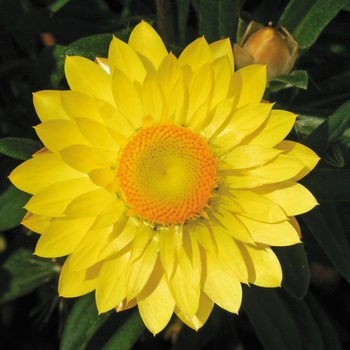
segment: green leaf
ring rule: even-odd
[[[297,70],[295,71],[294,71],[289,74],[284,74],[276,77],[272,80],[269,82],[269,86],[273,86],[274,82],[279,82],[284,83],[283,85],[284,89],[286,87],[294,86],[303,89],[307,90],[308,80],[308,76],[306,72],[306,71],[301,70]]]
[[[145,328],[145,327],[137,309],[133,313],[126,321],[117,331],[103,348],[102,350],[116,350],[114,349],[123,350],[128,350],[132,348],[132,347],[138,339]]]
[[[306,0],[302,1],[298,0],[291,0],[289,3],[280,19],[280,23],[290,32],[298,43],[301,49],[305,49],[309,47],[314,43],[325,27],[343,7],[347,2],[347,0]]]
[[[296,324],[300,334],[301,340],[302,338],[303,349],[308,350],[320,350],[324,349],[323,338],[317,323],[310,309],[305,301],[296,299],[291,297],[285,293],[280,295],[288,306],[290,314],[292,315],[293,319]]]
[[[300,335],[297,327],[294,321],[290,315],[286,307],[279,296],[276,290],[256,287],[252,285],[250,287],[243,285],[243,298],[242,309],[246,314],[260,341],[265,349],[296,350],[302,349],[302,345]]]
[[[350,101],[348,101],[341,106],[324,122],[316,129],[305,139],[301,142],[305,145],[313,149],[318,155],[322,156],[327,149],[330,145],[338,140],[350,126]]]
[[[316,168],[299,182],[309,189],[317,199],[317,200],[321,202],[328,201],[350,201],[350,169],[346,168],[324,168],[316,167]]]
[[[313,210],[301,216],[302,220],[304,221],[323,250],[341,274],[350,282],[350,267],[349,263],[350,259],[350,248],[336,208],[334,203],[322,203],[322,205],[313,209]]]
[[[0,304],[17,298],[30,292],[51,279],[57,276],[58,270],[56,264],[50,259],[46,259],[35,256],[32,251],[24,248],[19,248],[6,259],[0,271],[0,278],[1,282],[0,293]]]
[[[278,258],[281,264],[283,273],[283,277],[282,286],[292,295],[297,298],[302,299],[306,294],[308,289],[310,276],[308,261],[304,248],[302,244],[296,244],[296,245],[285,247],[273,247],[273,250]]]
[[[1,207],[0,216],[0,231],[4,231],[15,227],[19,225],[26,212],[23,207],[28,201],[31,195],[28,194],[19,190],[11,184],[6,191],[0,195],[0,209]]]
[[[219,5],[218,1],[206,0],[200,0],[199,17],[199,34],[204,35],[206,40],[210,43],[220,39],[220,35],[218,27],[218,17]]]
[[[57,0],[55,1],[47,7],[53,12],[57,12],[59,10],[69,2],[71,0]]]
[[[63,331],[62,337],[60,345],[60,349],[65,350],[83,350],[93,335],[98,330],[114,311],[98,315],[98,313],[94,296],[94,293],[90,293],[79,298],[75,303],[69,315]]]
[[[112,34],[99,34],[90,36],[79,39],[67,46],[66,51],[65,49],[65,54],[69,56],[80,56],[85,57],[91,60],[95,60],[96,57],[108,57],[108,51],[110,43],[112,39]]]
[[[218,0],[218,26],[220,38],[226,38],[230,37],[233,42],[235,41],[237,35],[237,31],[239,18],[239,9],[240,9],[238,0]]]
[[[334,329],[332,324],[328,318],[322,307],[309,292],[305,299],[316,322],[321,332],[323,339],[324,348],[326,349],[339,350],[344,349],[339,338],[339,337]]]
[[[16,159],[25,160],[29,159],[32,155],[39,150],[42,146],[40,142],[29,139],[10,137],[6,138],[0,139],[0,153],[11,157]]]

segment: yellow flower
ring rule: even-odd
[[[242,39],[242,45],[234,44],[234,49],[236,68],[239,69],[248,65],[257,63],[266,65],[268,81],[279,75],[288,74],[292,69],[298,56],[298,44],[287,30],[283,26],[278,26],[278,30],[270,26],[264,28],[262,24],[252,21],[251,21]]]
[[[99,59],[97,64],[81,57],[66,57],[65,72],[71,91],[42,91],[34,94],[34,105],[42,123],[34,128],[46,147],[13,171],[9,178],[17,187],[33,195],[25,207],[28,212],[22,222],[26,227],[41,234],[34,254],[46,257],[68,256],[60,273],[59,294],[65,297],[76,297],[95,290],[98,310],[102,313],[115,308],[119,311],[137,304],[144,323],[153,334],[162,331],[174,312],[190,327],[198,330],[206,321],[215,303],[230,312],[238,313],[242,297],[241,283],[270,287],[281,286],[282,274],[280,264],[270,247],[292,245],[300,242],[299,228],[294,216],[308,211],[316,205],[314,197],[298,181],[316,165],[318,158],[311,150],[300,144],[283,140],[293,126],[296,115],[282,110],[272,110],[273,104],[261,103],[266,81],[265,66],[253,65],[235,72],[232,50],[229,40],[222,40],[208,45],[203,36],[187,46],[178,59],[167,51],[158,34],[143,21],[131,33],[128,44],[113,37],[107,59]]]

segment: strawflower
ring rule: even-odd
[[[33,195],[25,207],[28,212],[21,223],[30,229],[41,234],[34,253],[43,257],[68,257],[61,270],[58,290],[62,297],[75,297],[95,291],[98,312],[105,312],[114,308],[118,311],[137,305],[145,325],[154,335],[164,328],[174,312],[190,327],[198,329],[205,323],[215,304],[233,313],[238,313],[242,298],[241,283],[271,288],[280,286],[282,279],[281,266],[270,246],[289,246],[300,242],[299,227],[294,216],[308,211],[317,204],[310,192],[297,182],[316,165],[318,158],[313,151],[298,143],[284,140],[295,122],[295,115],[287,111],[272,109],[274,104],[261,102],[266,83],[265,66],[253,65],[235,72],[231,45],[228,39],[208,44],[202,36],[186,47],[178,59],[167,51],[161,39],[150,25],[142,21],[131,33],[128,44],[114,37],[110,45],[108,59],[97,59],[98,64],[82,57],[66,57],[65,72],[71,91],[41,91],[34,94],[34,104],[41,123],[34,128],[45,147],[11,173],[10,179],[19,188]]]

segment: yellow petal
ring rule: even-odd
[[[234,69],[234,59],[232,50],[232,46],[229,38],[221,40],[209,44],[209,48],[210,48],[212,54],[213,60],[224,57],[228,60],[230,66],[231,74],[233,73]]]
[[[169,280],[173,272],[173,271],[175,264],[175,250],[173,236],[173,228],[168,228],[170,229],[161,230],[159,234],[159,250],[160,258],[163,269],[164,270],[168,280]]]
[[[62,158],[67,164],[81,172],[88,174],[93,170],[97,168],[104,168],[109,169],[114,168],[117,156],[117,153],[106,150],[100,148],[96,148],[90,147],[86,145],[72,145],[65,148],[60,151]]]
[[[112,224],[111,226],[98,229],[90,229],[85,235],[73,253],[70,254],[70,270],[73,271],[84,270],[96,264],[99,260],[99,252],[108,244],[113,228]]]
[[[85,58],[77,56],[66,56],[65,67],[65,72],[67,80],[71,90],[83,93],[93,97],[103,99],[113,104],[114,99],[113,98],[111,88],[111,80],[109,75],[95,63]]]
[[[221,203],[223,207],[228,210],[247,217],[264,222],[273,223],[282,221],[287,220],[287,217],[283,210],[274,202],[252,191],[248,190],[231,190],[232,198],[229,197],[225,198],[225,202]]]
[[[254,133],[248,138],[247,143],[251,145],[262,145],[268,147],[273,147],[284,139],[288,134],[293,127],[296,118],[295,114],[286,111],[276,110],[272,110],[270,115],[263,127]]]
[[[154,77],[147,75],[147,76],[144,82],[142,93],[142,99],[144,112],[146,116],[150,116],[154,118],[155,123],[163,122],[167,122],[167,112],[165,100],[164,96],[162,92],[158,83]]]
[[[96,220],[93,226],[93,228],[101,228],[106,227],[115,223],[119,221],[124,216],[126,209],[126,207],[123,201],[119,200],[114,200],[111,205],[110,205],[105,209],[98,215],[97,214]]]
[[[35,127],[35,130],[41,140],[50,151],[55,152],[59,151],[68,146],[72,144],[78,144],[89,145],[89,143],[80,132],[74,122],[69,120],[49,120],[51,121],[44,122]]]
[[[128,43],[139,55],[146,69],[150,74],[154,75],[159,66],[161,62],[168,53],[162,40],[155,30],[146,22],[142,21],[141,23],[136,26],[130,35]]]
[[[256,190],[260,194],[278,204],[285,211],[288,216],[292,216],[301,214],[309,211],[317,205],[317,202],[313,195],[303,186],[290,180],[285,182],[279,183],[272,185],[266,185]]]
[[[160,65],[156,75],[156,78],[161,87],[163,92],[167,101],[170,96],[173,86],[178,82],[182,75],[181,69],[177,59],[172,53],[169,53],[163,60]]]
[[[154,266],[158,256],[158,242],[154,237],[145,248],[139,257],[135,260],[130,258],[126,273],[126,297],[128,301],[129,301],[136,297],[141,291],[144,287],[148,280],[154,268]]]
[[[215,144],[221,147],[225,150],[229,150],[230,148],[234,147],[247,137],[254,131],[261,127],[264,122],[269,116],[272,108],[272,104],[263,103],[265,104],[254,104],[246,106],[235,111],[227,125],[223,131],[219,135],[215,134],[211,137],[215,139]]]
[[[116,201],[120,201],[115,194],[111,194],[103,188],[98,189],[84,193],[74,199],[67,207],[64,213],[68,216],[74,218],[81,218],[93,216],[97,216],[99,214],[105,209]]]
[[[239,216],[239,218],[246,226],[249,231],[255,242],[262,243],[267,245],[276,246],[287,246],[295,244],[300,243],[300,238],[298,233],[290,223],[289,221],[285,221],[280,223],[263,223],[243,216]]]
[[[228,311],[234,313],[238,313],[241,304],[242,298],[242,292],[241,283],[237,280],[233,278],[218,267],[214,261],[209,254],[206,254],[206,260],[204,276],[204,282],[203,289],[209,298],[214,301],[215,304]]]
[[[245,170],[230,170],[232,171],[227,170],[222,172],[226,176],[225,180],[228,187],[232,189],[252,189],[262,185],[271,184],[275,184],[276,180],[266,178],[249,172]]]
[[[40,91],[33,94],[33,102],[37,113],[42,123],[49,120],[64,119],[69,119],[69,118],[62,106],[60,96],[60,91],[43,90],[45,91]]]
[[[241,252],[240,247],[237,243],[232,237],[222,230],[213,227],[213,232],[216,242],[218,248],[218,252],[217,257],[211,254],[211,257],[215,262],[218,267],[233,278],[239,281],[246,283],[248,280],[248,273],[246,263]]]
[[[112,75],[115,67],[120,70],[132,81],[136,81],[142,84],[145,77],[147,73],[145,68],[141,60],[132,47],[119,39],[113,36],[109,49],[108,57],[110,70]]]
[[[213,237],[213,233],[209,225],[208,224],[208,228],[207,225],[196,225],[194,231],[194,235],[201,246],[213,256],[217,256],[218,252],[218,248],[217,247],[215,238]]]
[[[184,84],[183,79],[179,79],[175,84],[172,89],[169,97],[168,104],[168,117],[169,121],[177,122],[177,124],[184,125],[187,121],[187,113],[189,100],[188,89]]]
[[[112,257],[103,261],[103,264],[98,279],[96,287],[96,302],[99,313],[106,312],[114,308],[125,298],[126,270],[130,254],[126,248],[124,251],[118,253]]]
[[[261,145],[247,145],[243,146],[238,146],[231,151],[222,159],[229,164],[232,169],[244,169],[257,166],[260,166],[275,159],[283,151],[272,148],[268,148]]]
[[[306,167],[293,179],[298,180],[305,176],[315,167],[318,162],[320,158],[318,157],[316,153],[309,148],[301,144],[291,141],[285,140],[275,147],[278,149],[284,150],[284,153],[294,158]]]
[[[174,310],[175,303],[172,297],[161,265],[159,259],[158,259],[154,269],[148,281],[142,291],[137,295],[137,304],[142,319],[146,326],[154,335],[163,330],[170,320]]]
[[[112,78],[113,89],[113,93],[115,101],[117,108],[133,125],[137,129],[142,126],[142,120],[145,115],[142,103],[139,94],[134,85],[126,75],[121,71],[115,68]]]
[[[82,194],[93,190],[98,187],[88,179],[83,177],[56,183],[45,188],[33,196],[25,206],[25,209],[35,214],[54,217],[62,215],[67,206],[73,199]]]
[[[213,60],[211,51],[207,42],[204,37],[202,37],[197,39],[188,45],[182,52],[179,58],[179,64],[182,66],[188,66],[192,72],[196,71],[201,67]]]
[[[67,255],[73,252],[85,235],[91,226],[95,218],[74,219],[56,218],[45,230],[40,237],[35,250],[35,254],[44,257],[59,257]]]
[[[294,158],[287,155],[281,154],[274,161],[256,168],[248,170],[248,172],[274,181],[276,182],[280,182],[294,178],[298,174],[304,169],[304,165]]]
[[[281,286],[282,278],[282,270],[279,262],[277,258],[272,249],[265,245],[259,244],[256,246],[248,245],[244,245],[239,243],[242,251],[245,255],[249,271],[249,282],[262,287],[277,287]]]
[[[262,65],[254,64],[255,65],[250,65],[239,70],[232,75],[231,84],[230,96],[237,96],[236,101],[237,103],[236,108],[238,108],[251,104],[259,103],[263,96],[265,90],[266,84],[266,67]]]
[[[60,273],[58,288],[59,295],[67,298],[80,296],[88,293],[92,291],[96,288],[97,279],[99,275],[102,263],[98,263],[86,270],[76,271],[71,271],[69,262],[71,257],[68,257],[65,262]]]
[[[90,96],[86,94],[76,91],[68,90],[70,91],[61,91],[61,100],[62,106],[71,119],[76,118],[87,118],[93,120],[97,122],[103,122],[103,118],[100,115],[96,102],[96,98]]]
[[[34,232],[40,233],[40,234],[51,224],[52,220],[52,218],[39,215],[36,215],[29,212],[27,212],[27,213],[23,219],[22,218],[21,224],[23,225]]]
[[[32,158],[21,164],[17,168],[13,170],[9,177],[11,181],[19,188],[24,191],[29,193],[34,194],[47,187],[55,183],[71,179],[82,177],[82,174],[76,170],[70,167],[65,163],[62,160],[59,155],[51,153],[46,154],[38,157]]]
[[[197,330],[203,326],[209,317],[213,308],[214,304],[213,302],[205,293],[201,292],[198,310],[197,311],[195,315],[191,317],[187,315],[182,311],[177,308],[175,308],[176,315],[187,325],[195,330]]]

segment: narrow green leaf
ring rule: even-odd
[[[308,76],[306,72],[306,71],[301,70],[298,70],[294,71],[289,74],[284,74],[276,77],[268,83],[271,85],[275,82],[281,82],[285,84],[284,87],[293,86],[303,89],[307,90],[308,80]]]
[[[343,7],[347,2],[347,0],[306,0],[302,1],[298,0],[291,0],[289,3],[280,19],[280,23],[285,26],[299,44],[301,49],[305,49],[309,47],[314,43],[325,27]]]
[[[305,300],[308,305],[321,332],[323,339],[324,349],[340,350],[344,349],[343,348],[340,339],[333,327],[332,323],[331,323],[322,307],[309,292],[305,299]]]
[[[289,310],[292,315],[293,319],[296,324],[300,334],[302,341],[303,349],[308,350],[324,350],[323,338],[317,323],[310,309],[307,304],[304,300],[299,300],[291,297],[285,293],[282,293],[281,296],[286,304],[289,306]]]
[[[30,195],[26,193],[19,190],[11,184],[6,191],[0,195],[0,231],[4,231],[15,227],[19,225],[26,212],[22,207],[29,201]]]
[[[284,350],[288,349],[293,350],[302,350],[302,345],[300,335],[296,325],[285,306],[281,300],[277,292],[273,289],[259,288],[252,285],[250,287],[243,285],[243,297],[242,310],[246,313],[249,320],[264,348],[269,349],[275,349]]]
[[[318,155],[322,156],[323,154],[331,144],[338,140],[350,126],[350,101],[348,101],[341,106],[324,122],[316,129],[305,139],[301,142],[305,145],[313,149]]]
[[[350,280],[350,267],[349,263],[350,259],[350,250],[346,235],[342,226],[336,209],[334,203],[324,203],[320,206],[315,208],[311,211],[302,215],[302,219],[306,224],[321,247],[337,269],[349,282]]]
[[[123,350],[127,350],[131,349],[133,345],[137,340],[145,328],[145,327],[137,309],[133,313],[111,338],[105,346],[104,346],[102,350],[116,350],[114,349]]]
[[[47,7],[53,12],[57,12],[59,10],[69,2],[71,0],[57,0],[55,1]]]
[[[66,51],[65,49],[65,54],[69,56],[82,56],[92,60],[95,60],[96,57],[108,57],[108,52],[109,46],[112,39],[112,34],[97,34],[91,36],[85,37],[78,40],[67,46]]]
[[[178,26],[179,40],[180,46],[185,46],[186,42],[186,35],[187,23],[191,1],[189,0],[178,0],[177,2],[176,0],[177,10],[177,22]]]
[[[32,251],[24,248],[19,248],[6,259],[0,271],[0,278],[1,282],[0,287],[0,303],[15,299],[32,291],[52,278],[56,277],[58,272],[57,267],[51,259],[46,259],[34,256]]]
[[[21,138],[9,137],[7,138],[0,139],[0,153],[11,157],[16,159],[25,160],[29,159],[35,152],[39,150],[42,146],[40,142],[29,139]]]
[[[94,293],[90,293],[79,298],[75,303],[69,315],[63,331],[60,347],[61,350],[83,350],[93,335],[102,325],[114,311],[98,315],[98,313],[94,296]]]
[[[302,299],[306,294],[308,289],[310,276],[308,261],[304,248],[302,244],[297,244],[292,246],[286,247],[273,247],[273,250],[277,256],[281,264],[283,273],[283,277],[282,286],[292,295],[297,298]]]
[[[239,18],[239,0],[219,0],[218,3],[219,4],[218,9],[218,26],[220,38],[226,38],[228,37],[232,39],[230,40],[234,43],[236,38]]]
[[[299,182],[307,187],[320,202],[329,201],[350,201],[350,169],[346,168],[320,168],[318,167]]]
[[[206,40],[210,43],[220,39],[219,27],[218,18],[219,5],[218,1],[208,0],[200,0],[199,17],[199,34],[204,35]]]

